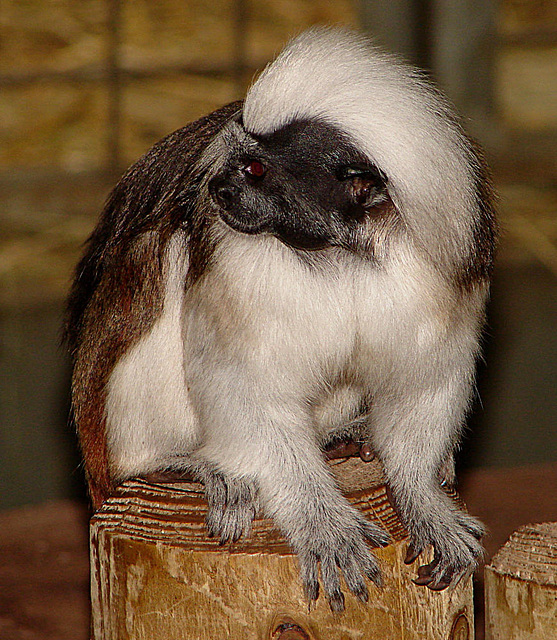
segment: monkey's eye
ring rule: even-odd
[[[386,183],[387,179],[381,171],[374,166],[359,164],[352,165],[343,165],[336,170],[337,179],[341,181],[357,178],[365,178],[369,180],[375,180],[379,183],[380,182]]]
[[[337,173],[337,177],[340,181],[348,183],[349,193],[353,202],[367,210],[371,209],[378,206],[386,201],[388,197],[387,188],[387,178],[379,169],[371,165],[356,165],[346,165],[338,168]]]
[[[250,162],[244,167],[244,171],[251,176],[255,178],[261,178],[265,175],[267,171],[267,167],[262,163],[254,160]]]

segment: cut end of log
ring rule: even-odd
[[[557,587],[557,523],[542,523],[540,524],[531,524],[523,526],[513,533],[508,541],[497,553],[493,558],[490,565],[495,572],[544,585],[551,585]]]

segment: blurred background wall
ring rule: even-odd
[[[342,24],[364,28],[385,46],[428,69],[465,114],[469,130],[485,145],[500,195],[500,212],[504,229],[486,335],[485,362],[480,364],[479,401],[470,422],[473,431],[461,455],[462,466],[530,464],[557,460],[557,89],[557,3],[553,0],[320,0],[157,0],[2,0],[0,7],[0,508],[84,494],[74,434],[68,424],[68,360],[59,341],[64,300],[74,265],[110,189],[124,169],[164,135],[220,105],[242,96],[252,77],[292,35],[313,24]]]

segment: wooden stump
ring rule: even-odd
[[[270,520],[255,520],[251,538],[224,546],[207,536],[204,524],[206,506],[201,485],[194,483],[155,485],[139,480],[126,482],[91,520],[92,618],[94,640],[213,640],[229,638],[245,640],[342,640],[353,639],[468,640],[473,638],[472,579],[463,582],[455,588],[437,592],[412,584],[417,568],[406,566],[403,561],[406,552],[405,533],[387,498],[379,468],[374,464],[351,459],[332,466],[349,501],[389,531],[394,541],[389,547],[376,550],[382,566],[385,586],[381,590],[370,584],[370,602],[364,605],[345,589],[346,612],[333,615],[322,595],[310,612],[301,587],[296,558]]]
[[[507,543],[501,548],[485,571],[486,625],[486,640],[548,640],[557,638],[557,522],[523,526],[512,535]]]

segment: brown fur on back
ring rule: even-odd
[[[195,196],[195,182],[193,172],[199,154],[224,124],[240,107],[240,103],[232,103],[164,138],[127,171],[110,196],[97,227],[89,240],[86,252],[78,266],[67,309],[66,337],[74,363],[72,382],[72,408],[82,450],[91,497],[95,508],[99,508],[113,489],[106,443],[104,407],[106,384],[117,360],[148,331],[163,311],[164,253],[169,238],[181,227],[191,230],[200,224],[193,219],[193,200]]]

